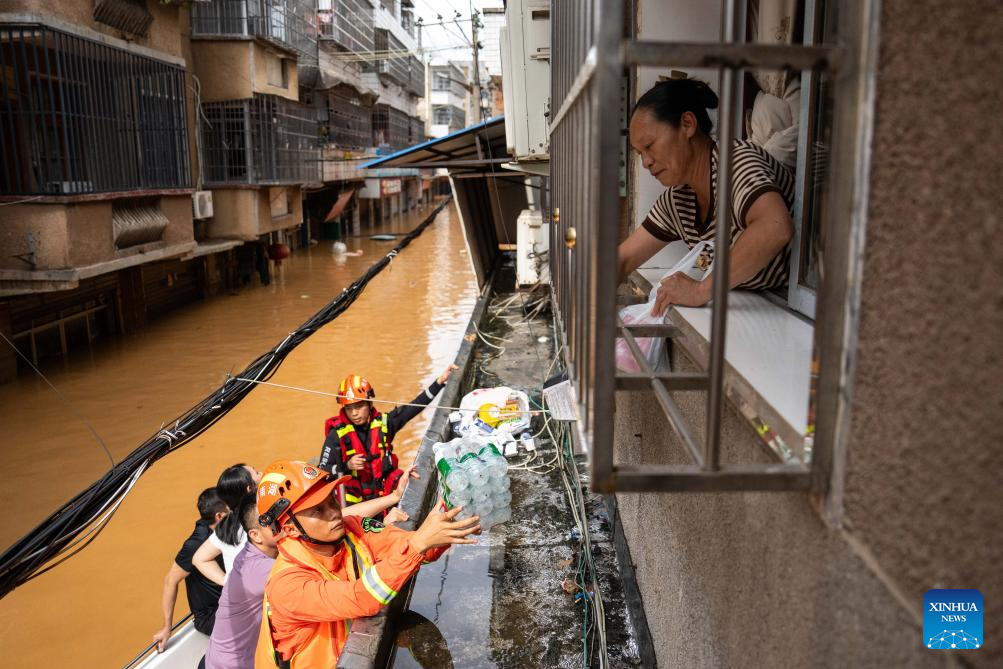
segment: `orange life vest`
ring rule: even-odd
[[[333,669],[336,665],[349,633],[352,621],[348,619],[316,623],[311,637],[295,651],[291,658],[283,660],[276,649],[270,623],[271,611],[266,594],[264,599],[262,620],[255,658],[255,669]],[[291,538],[279,542],[279,554],[272,568],[270,578],[283,570],[292,568],[312,570],[327,580],[338,580],[338,577],[321,565],[302,542]],[[355,532],[346,526],[345,544],[354,563],[355,569],[346,569],[350,583],[358,579],[375,561],[371,553]]]
[[[333,429],[338,437],[342,462],[347,463],[355,454],[364,454],[366,462],[362,469],[349,471],[353,478],[345,486],[346,504],[353,504],[391,493],[396,485],[402,473],[398,465],[398,459],[388,438],[388,424],[385,416],[374,409],[370,418],[368,449],[363,445],[354,426],[343,409],[338,415],[330,418],[325,423],[325,438]]]

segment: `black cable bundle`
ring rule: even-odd
[[[87,546],[108,523],[121,502],[143,472],[156,461],[191,441],[224,416],[248,394],[256,384],[230,376],[223,385],[191,409],[153,436],[115,465],[100,479],[74,497],[0,555],[0,599],[15,588],[55,567]],[[288,354],[317,330],[336,318],[351,306],[368,283],[432,223],[437,215],[450,202],[448,198],[441,203],[393,249],[279,344],[253,361],[237,377],[262,381],[270,378]]]

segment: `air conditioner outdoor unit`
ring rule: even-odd
[[[519,160],[549,160],[548,114],[550,87],[550,8],[548,0],[512,0],[506,7],[506,25],[500,33],[503,74],[503,92],[505,104],[506,134],[510,152]]]
[[[544,223],[541,211],[529,209],[521,210],[517,220],[517,242],[516,271],[517,287],[529,286],[541,282],[545,283],[549,281],[549,267],[548,256],[550,235],[549,230],[549,223]]]
[[[195,191],[193,194],[193,219],[200,220],[213,217],[213,206],[212,191]]]

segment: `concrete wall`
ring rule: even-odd
[[[138,249],[115,249],[112,230],[112,200],[63,204],[20,204],[0,208],[0,248],[8,252],[0,256],[0,269],[43,270],[86,267],[137,253]],[[193,241],[190,194],[175,196],[163,196],[159,200],[161,210],[168,220],[168,225],[161,240],[168,246]],[[30,252],[27,239],[30,232],[35,241],[36,264],[34,268],[11,256]]]
[[[146,0],[146,8],[154,18],[146,36],[128,34],[111,26],[95,21],[93,17],[94,0],[61,0],[57,2],[50,0],[5,0],[0,6],[0,11],[14,13],[34,13],[55,17],[63,21],[117,38],[128,37],[129,42],[163,52],[176,57],[183,57],[182,32],[179,28],[183,19],[181,15],[187,15],[188,9],[172,6],[165,6],[154,0]]]
[[[882,5],[876,111],[855,394],[847,460],[842,529],[826,525],[805,493],[617,494],[660,665],[695,667],[780,667],[1001,666],[1003,655],[998,639],[1003,617],[1003,587],[997,565],[1003,549],[999,520],[999,482],[1003,464],[1003,355],[1000,347],[1003,250],[999,235],[1000,99],[989,71],[999,59],[1003,13],[991,3],[885,0]],[[935,587],[980,589],[985,598],[986,647],[954,655],[922,647],[921,614],[923,592]],[[650,393],[619,393],[616,417],[616,461],[654,463],[686,461]],[[761,461],[764,452],[745,423],[729,412],[723,425],[725,461]],[[704,426],[701,394],[675,393],[700,440]],[[694,367],[678,349],[673,358],[677,370]]]
[[[256,42],[252,42],[253,61],[251,65],[254,84],[254,92],[272,94],[292,100],[298,100],[298,71],[295,58],[291,58],[288,54],[270,48]],[[269,64],[279,60],[285,60],[287,83],[285,87],[270,84],[268,78]]]
[[[193,71],[201,83],[201,96],[203,102],[210,102],[248,98],[254,93],[254,76],[252,68],[254,43],[250,40],[216,41],[193,40],[190,45],[194,59]]]
[[[251,241],[268,232],[294,227],[302,223],[302,192],[299,186],[280,187],[253,189],[213,189],[214,215],[209,224],[209,236],[215,238],[233,238]],[[278,192],[283,188],[288,191],[291,205],[289,214],[273,217],[271,208],[272,196],[278,196]]]

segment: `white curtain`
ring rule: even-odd
[[[790,45],[792,42],[797,5],[797,0],[750,0],[748,17],[753,41],[760,44],[775,44]],[[783,98],[790,82],[790,75],[782,71],[759,70],[753,72],[753,76],[763,92],[770,94],[778,98]]]

